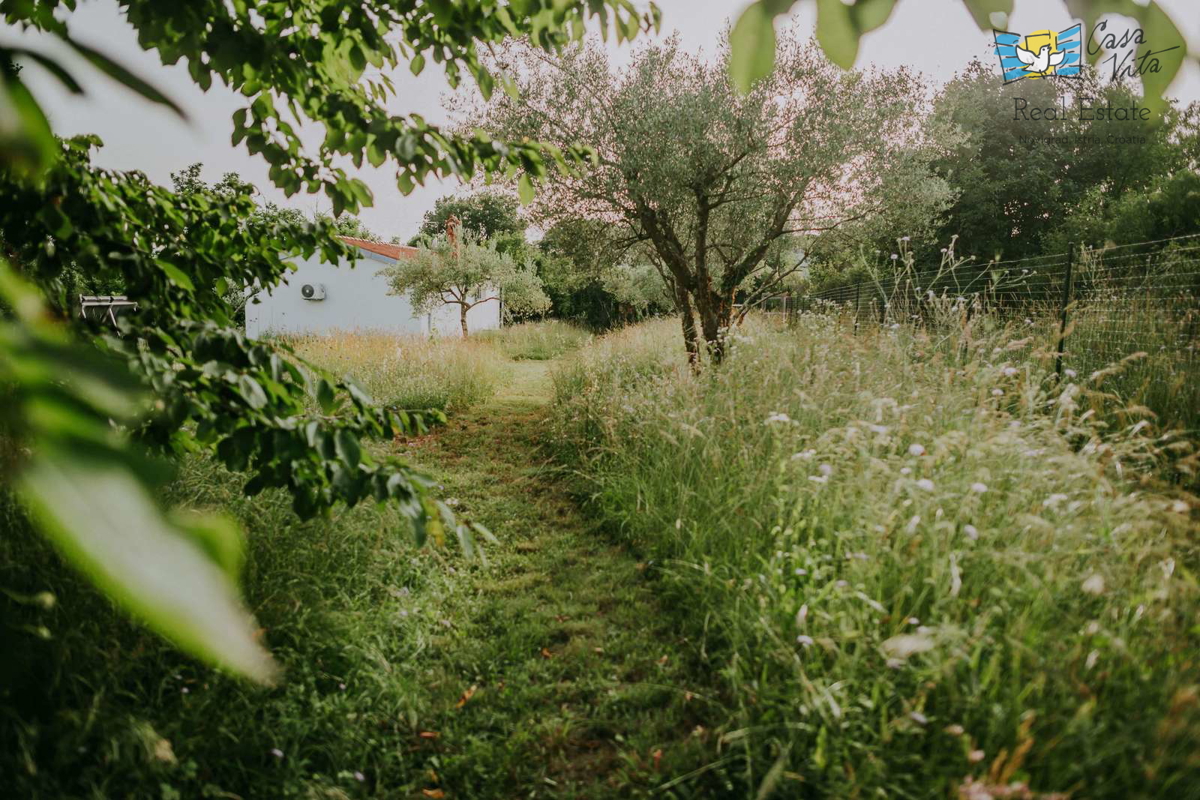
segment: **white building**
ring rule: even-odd
[[[443,305],[430,313],[416,314],[407,296],[390,295],[387,278],[377,273],[384,267],[415,255],[418,249],[342,236],[343,241],[355,247],[358,256],[352,264],[347,261],[335,265],[320,263],[318,255],[295,261],[295,270],[287,274],[281,284],[268,291],[260,291],[246,305],[246,333],[253,338],[272,333],[307,334],[324,334],[336,331],[370,331],[394,334],[461,335],[459,305]],[[472,331],[500,328],[500,301],[491,300],[472,307],[468,313],[468,329]]]

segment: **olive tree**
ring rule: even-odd
[[[602,49],[584,46],[556,56],[517,46],[499,53],[496,65],[518,76],[519,91],[464,110],[469,123],[501,138],[591,142],[596,152],[590,169],[549,176],[528,209],[531,219],[545,229],[572,217],[605,221],[620,231],[620,244],[643,255],[659,272],[681,315],[685,343],[694,364],[700,356],[700,336],[714,362],[722,360],[724,332],[746,308],[775,290],[804,265],[803,242],[917,196],[928,214],[940,211],[947,191],[927,168],[940,147],[920,126],[923,85],[906,70],[881,73],[842,72],[824,59],[813,43],[785,34],[774,69],[747,94],[740,94],[728,79],[726,47],[715,62],[682,51],[676,39],[639,49],[628,67],[614,70]]]
[[[393,294],[407,295],[416,311],[425,312],[446,305],[458,306],[463,338],[469,336],[468,313],[470,309],[483,303],[503,300],[505,312],[516,316],[543,313],[549,309],[550,302],[533,267],[517,263],[509,254],[498,252],[494,245],[458,228],[452,228],[448,234],[429,241],[414,257],[402,260],[380,272],[387,276]]]

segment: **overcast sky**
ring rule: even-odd
[[[268,183],[266,162],[230,145],[231,114],[245,103],[241,97],[217,84],[205,94],[191,82],[183,66],[162,67],[156,55],[139,49],[133,29],[123,21],[115,0],[92,0],[70,17],[74,37],[108,53],[153,81],[189,112],[188,123],[83,67],[71,71],[86,78],[84,99],[68,95],[36,66],[29,65],[23,75],[43,103],[55,130],[61,134],[96,133],[106,142],[97,160],[106,167],[141,170],[156,182],[169,185],[169,174],[197,161],[204,163],[204,175],[210,182],[231,171],[256,184],[267,199],[308,211],[329,209],[328,201],[321,195],[297,195],[289,199]],[[993,58],[990,33],[979,31],[960,0],[900,0],[888,25],[864,38],[857,65],[912,66],[940,84],[949,79],[974,57]],[[394,171],[387,166],[357,172],[373,189],[376,204],[359,214],[366,224],[386,239],[392,235],[411,236],[436,198],[460,188],[454,180],[422,186],[406,198],[395,188]],[[746,4],[745,0],[657,0],[663,12],[663,36],[677,31],[687,48],[714,54],[723,29]],[[403,67],[393,75],[399,94],[389,105],[394,112],[418,112],[435,124],[448,121],[439,100],[447,88],[439,70],[428,68],[416,79]],[[1042,29],[1062,30],[1071,23],[1062,3],[1055,0],[1016,0],[1017,8],[1006,29],[1020,32]],[[1200,51],[1200,14],[1196,0],[1159,0],[1183,30],[1192,52]],[[1168,92],[1185,103],[1200,99],[1200,67],[1189,62]],[[794,16],[803,30],[812,30],[815,14],[810,1]],[[11,41],[19,35],[10,29],[0,29],[1,41]],[[55,49],[65,63],[78,64],[71,55]],[[1130,21],[1115,21],[1111,27],[1122,31]]]

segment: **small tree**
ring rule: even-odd
[[[498,252],[492,244],[460,229],[453,217],[446,234],[430,241],[414,258],[402,261],[382,271],[389,279],[392,295],[408,294],[415,309],[424,313],[443,305],[458,305],[463,338],[469,336],[468,311],[476,305],[503,298],[505,313],[516,317],[542,313],[549,309],[550,302],[532,266],[519,264],[509,255]]]

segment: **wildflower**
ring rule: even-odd
[[[925,448],[920,444],[914,443],[909,446],[908,453],[914,457],[918,457],[925,454],[926,452]]]
[[[935,645],[932,637],[926,635],[912,634],[902,634],[890,638],[882,643],[883,650],[891,657],[902,659],[906,659],[912,655],[932,650]]]
[[[1054,493],[1049,496],[1044,503],[1047,508],[1051,508],[1068,499],[1068,495],[1060,493]]]
[[[921,725],[927,724],[928,720],[924,715],[918,712],[914,711],[909,714],[909,718]]]
[[[354,771],[353,776],[357,781],[361,782],[365,782],[365,775],[360,771]]]
[[[1081,588],[1085,593],[1093,595],[1099,595],[1104,593],[1105,589],[1105,581],[1102,575],[1095,573],[1088,578],[1081,584]]]
[[[877,434],[886,434],[889,430],[887,426],[872,424],[868,426],[871,431]]]
[[[181,688],[181,693],[184,694],[188,694],[190,693],[190,689],[186,686]]]
[[[822,475],[828,476],[832,473],[833,469],[830,465],[826,464],[821,464],[818,468]]]
[[[1005,376],[1010,377],[1015,376],[1019,370],[1015,367],[1010,366],[1003,369],[1003,373]]]
[[[947,726],[943,729],[946,734],[953,736],[960,736],[964,734],[965,730],[962,725],[956,724],[952,724]]]
[[[1064,372],[1068,378],[1074,378],[1077,376],[1077,372],[1072,369],[1065,369]]]
[[[279,759],[283,759],[284,755],[283,751],[278,748],[272,748],[270,752],[275,758]]]
[[[809,460],[815,456],[816,452],[817,451],[810,449],[793,454],[792,456],[792,460]]]
[[[823,475],[817,476],[809,476],[809,481],[820,484],[824,484],[828,482],[828,475]]]
[[[910,625],[920,625],[920,620],[916,617],[910,617],[905,621]]]
[[[1189,507],[1185,501],[1181,500],[1175,500],[1171,506],[1171,511],[1175,513],[1184,514],[1188,513]]]
[[[796,615],[796,623],[798,628],[804,627],[808,614],[808,604],[803,604],[798,611]]]
[[[992,390],[991,394],[996,397],[1004,396],[1004,391],[998,388]]]
[[[768,416],[764,424],[781,423],[790,423],[791,421],[790,417],[785,413],[779,412],[774,412]]]
[[[890,257],[892,261],[898,260],[898,254],[893,253]]]
[[[923,478],[917,481],[917,486],[922,489],[926,491],[932,491],[935,487],[933,481],[927,478]]]
[[[976,482],[971,484],[971,491],[978,494],[982,494],[988,492],[988,488],[985,483],[980,482]]]
[[[979,534],[977,528],[970,524],[964,526],[963,530],[966,536],[972,541],[977,540]]]
[[[808,574],[807,570],[800,568],[793,569],[796,576],[804,576]]]
[[[901,474],[906,476],[910,474],[911,474],[912,470],[908,466],[904,467],[900,470]]]
[[[971,763],[978,763],[984,760],[986,753],[980,749],[972,750],[968,756],[968,761]]]
[[[797,643],[807,648],[815,643],[812,637],[805,635],[797,635]]]

